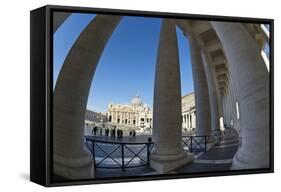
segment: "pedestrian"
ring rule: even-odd
[[[114,127],[113,132],[113,137],[116,137],[116,127]]]
[[[118,129],[118,138],[121,138],[121,130]]]
[[[93,130],[94,135],[96,135],[97,129],[96,125],[95,127],[94,125]]]
[[[110,136],[113,137],[113,129],[110,129]]]
[[[94,127],[92,127],[92,136],[94,133]]]
[[[105,131],[106,136],[110,135],[109,134],[109,129],[107,127]]]
[[[99,130],[100,130],[100,136],[102,136],[103,129],[102,128],[101,126]]]

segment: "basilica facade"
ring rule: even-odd
[[[120,125],[143,128],[152,128],[152,109],[148,105],[144,103],[138,95],[132,99],[131,104],[109,104],[108,109],[107,116],[107,120],[113,124],[120,124]],[[182,97],[182,125],[183,131],[191,131],[195,129],[195,125],[196,121],[195,116],[195,106],[194,93],[192,92]]]
[[[114,124],[121,124],[126,126],[127,125],[133,127],[147,128],[151,128],[152,126],[152,112],[151,108],[147,105],[143,103],[139,96],[137,94],[132,100],[130,104],[109,104],[107,113],[108,121]]]

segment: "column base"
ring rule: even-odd
[[[55,175],[62,177],[66,179],[74,180],[79,179],[90,179],[94,178],[94,164],[92,159],[90,156],[86,156],[77,158],[65,157],[59,156],[54,154],[54,159],[53,170]]]
[[[214,137],[220,137],[221,136],[221,132],[220,129],[215,129],[217,130],[212,130],[211,135]]]
[[[232,166],[231,165],[231,170],[251,169],[269,168],[270,163],[269,162],[269,157],[264,157],[261,159],[265,160],[263,162],[260,160],[257,161],[257,157],[250,156],[246,157],[245,156],[244,154],[242,158],[241,157],[241,153],[240,155],[239,150],[235,155],[233,159]]]
[[[176,155],[162,155],[152,154],[150,158],[150,167],[157,171],[158,173],[162,174],[167,173],[180,167],[184,165],[193,161],[194,159],[194,155],[187,152],[185,152],[185,151],[180,154]]]
[[[219,141],[219,137],[211,136],[210,137],[207,143],[207,147],[206,151],[208,151],[214,147],[212,146],[215,146]]]

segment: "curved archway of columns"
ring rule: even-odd
[[[53,170],[55,174],[70,179],[87,179],[94,177],[93,162],[91,156],[84,149],[83,143],[84,139],[84,120],[88,96],[92,79],[97,65],[101,55],[108,41],[121,19],[121,16],[97,15],[86,27],[75,42],[67,56],[62,67],[58,78],[56,84],[53,97],[53,140],[54,138],[53,147]]]
[[[215,82],[214,74],[214,70],[210,62],[210,57],[208,53],[205,49],[206,47],[200,33],[207,31],[211,28],[210,23],[202,21],[198,22],[194,21],[188,21],[178,20],[177,25],[181,28],[183,32],[190,41],[191,60],[194,86],[195,97],[196,115],[196,126],[197,134],[208,135],[218,135],[220,127],[219,124],[219,118],[220,110],[218,104],[218,96],[219,92]],[[208,73],[205,71],[208,70]]]
[[[54,127],[57,127],[54,131],[54,172],[67,178],[75,179],[76,178],[91,178],[93,173],[91,169],[92,167],[91,163],[92,161],[88,154],[83,149],[83,123],[90,83],[100,56],[105,46],[107,41],[118,24],[121,18],[117,16],[99,16],[94,19],[83,32],[75,43],[68,56],[62,69],[61,75],[58,79],[54,95]],[[259,136],[255,143],[257,146],[253,146],[251,142],[243,142],[235,157],[233,165],[234,169],[241,168],[259,168],[267,165],[269,154],[267,154],[269,141],[262,142],[266,146],[262,146],[258,142],[261,137],[261,132],[267,134],[265,129],[268,124],[264,123],[256,131],[248,130],[255,136]],[[240,67],[248,72],[251,67],[245,68],[239,63],[235,62],[235,57],[237,53],[235,52],[234,56],[229,53],[230,49],[229,44],[232,45],[229,41],[230,37],[225,38],[225,31],[219,31],[220,29],[217,25],[215,28],[223,45],[229,62],[235,63]],[[256,99],[252,94],[251,97],[257,103],[258,99],[263,100],[263,106],[267,105],[267,88],[259,94],[262,96]],[[245,115],[245,111],[249,112],[253,112],[253,116],[267,115],[267,108],[260,113],[248,108],[244,108],[243,115],[241,109],[241,116]],[[266,80],[267,78],[262,68],[260,68],[259,74],[253,78],[258,81],[261,76]],[[249,120],[255,120],[254,125],[258,125],[258,120],[251,118],[251,119],[242,120],[247,131],[247,125],[250,125]],[[235,73],[232,67],[229,72],[233,78],[240,75]],[[254,160],[247,158],[254,153],[252,150],[257,153]],[[99,34],[98,37],[92,38],[89,32]],[[250,66],[253,65],[251,60],[247,60],[247,56],[243,55]],[[91,50],[95,50],[95,54],[90,54],[86,50]],[[259,58],[254,58],[258,63],[262,63]],[[257,151],[258,145],[261,146],[261,152]],[[248,139],[252,137],[246,134],[244,138]],[[86,63],[82,65],[75,65],[76,63]],[[255,48],[255,42],[250,45]],[[246,159],[241,157],[241,155],[246,155]],[[251,53],[257,57],[256,52]],[[233,67],[236,64],[228,64]],[[77,77],[79,77],[81,81],[77,81]],[[67,123],[66,119],[72,119]],[[78,48],[83,50],[78,52]],[[267,86],[262,84],[263,88]],[[247,83],[248,86],[253,84]],[[259,157],[264,159],[258,160]],[[237,47],[233,48],[237,51]],[[95,45],[90,44],[94,42]],[[238,96],[241,98],[241,94]]]
[[[226,107],[226,111],[224,115],[225,117],[225,123],[226,123],[228,127],[234,128],[239,134],[240,132],[239,123],[237,117],[236,109],[235,104],[237,100],[236,95],[234,95],[234,92],[235,86],[234,86],[230,76],[228,70],[216,76],[220,87],[218,88],[222,89],[221,94],[227,102],[225,103],[223,107]]]
[[[261,168],[269,168],[269,87],[269,75],[264,62],[259,51],[258,43],[250,35],[242,24],[236,23],[212,22],[212,25],[218,36],[221,42],[228,60],[229,68],[229,72],[231,79],[235,80],[238,92],[237,95],[239,101],[241,105],[240,109],[241,119],[240,124],[242,131],[242,144],[235,155],[232,167],[234,169]]]
[[[101,53],[102,53],[107,41],[120,20],[120,17],[96,16],[96,18],[87,26],[74,44],[65,61],[59,76],[54,93],[54,169],[55,173],[66,178],[74,179],[91,178],[92,169],[91,160],[83,149],[83,131],[84,115],[86,108],[86,103],[92,78]],[[177,123],[175,132],[168,131],[169,127],[166,126],[167,130],[157,132],[168,136],[169,140],[173,134],[177,139],[169,143],[167,139],[163,144],[163,137],[160,138],[161,145],[156,146],[155,152],[162,157],[165,156],[166,160],[171,161],[177,160],[182,164],[193,160],[193,156],[188,156],[183,150],[180,137],[181,130],[179,118],[181,116],[174,113]],[[180,94],[176,94],[178,97],[170,97],[167,105],[166,101],[164,107],[171,107],[176,109],[180,114],[181,110],[180,105]],[[180,86],[175,88],[173,83],[177,84],[179,79],[172,81],[169,88],[173,88],[180,93]],[[175,28],[171,28],[172,21],[168,21],[169,25],[166,29],[175,33]],[[167,71],[170,75],[171,71],[175,72],[174,78],[179,78],[178,73],[179,71],[177,67],[176,70]],[[156,134],[153,134],[154,139],[157,143],[159,140]],[[170,50],[176,54],[177,45]],[[175,43],[175,39],[164,39]],[[178,102],[175,106],[171,105],[174,101]],[[160,63],[166,62],[160,57]],[[168,171],[172,166],[168,163]],[[165,90],[167,84],[162,84]],[[166,167],[160,170],[166,172]],[[178,65],[177,60],[173,68]],[[168,118],[168,125],[172,122]],[[168,60],[173,62],[173,57]],[[164,110],[165,114],[170,110]],[[161,80],[167,81],[167,75],[166,78]],[[97,37],[92,36],[93,32]],[[157,89],[162,86],[156,86]],[[166,121],[164,116],[162,120]],[[153,162],[153,153],[151,159]],[[176,166],[180,166],[177,162]],[[94,54],[92,51],[94,48]],[[162,112],[163,110],[158,110]]]
[[[201,21],[186,22],[181,21],[176,24],[184,31],[192,30],[192,33],[198,33],[195,35],[203,40],[204,44],[204,33],[213,36],[214,40],[218,42],[218,45],[210,45],[207,41],[211,41],[208,37],[205,45],[213,58],[217,58],[213,60],[213,65],[222,67],[228,72],[230,81],[228,81],[228,86],[225,81],[222,86],[218,82],[216,86],[221,88],[222,92],[226,92],[230,83],[234,86],[233,90],[229,93],[233,94],[234,89],[236,92],[237,100],[239,100],[240,106],[240,125],[243,132],[242,143],[242,147],[239,148],[235,156],[232,167],[234,169],[263,168],[269,166],[269,91],[268,87],[269,83],[268,73],[264,63],[259,52],[261,44],[257,39],[253,38],[250,33],[242,24],[215,22],[199,25]],[[222,61],[225,56],[226,62]],[[235,81],[235,85],[231,82],[231,81]]]
[[[269,35],[270,35],[268,30],[264,24],[245,24],[247,23],[243,24],[251,36],[257,43],[259,48],[259,52],[261,53],[263,59],[268,71],[270,70],[270,66],[269,59],[264,50],[266,44],[269,45]]]

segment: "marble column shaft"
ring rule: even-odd
[[[212,134],[216,135],[217,133],[218,135],[220,127],[219,124],[219,117],[218,104],[218,100],[215,82],[214,77],[212,71],[211,65],[206,52],[202,51],[201,53],[203,64],[205,68],[206,76],[208,87],[209,99],[211,114],[211,124]]]
[[[155,79],[154,94],[153,111],[153,139],[155,143],[155,147],[158,154],[176,154],[182,151],[181,142],[181,118],[181,94],[180,77],[179,58],[178,53],[177,40],[175,32],[175,26],[171,20],[163,20],[161,30],[159,46],[158,50],[156,70]]]
[[[238,86],[235,86],[235,82],[232,80],[231,79],[230,88],[231,94],[233,102],[234,123],[234,128],[237,130],[239,130],[239,119],[237,119],[236,103],[238,101],[237,96],[237,92],[236,87]]]
[[[227,96],[225,91],[223,97],[223,101],[224,115],[224,123],[228,124],[229,119],[227,107]]]
[[[178,49],[175,24],[173,20],[169,19],[163,19],[161,28],[156,67],[154,91],[153,114],[153,140],[155,144],[154,148],[151,154],[151,161],[150,163],[151,167],[161,173],[164,173],[174,169],[190,161],[187,154],[183,149],[181,142],[182,123],[181,122],[182,115],[181,108],[181,94],[180,71]]]
[[[227,94],[226,99],[227,97],[227,102],[226,107],[227,105],[228,120],[228,126],[232,125],[231,124],[232,119],[231,106],[231,100],[230,102],[231,98],[229,90],[229,87],[226,88]]]
[[[113,16],[97,15],[86,27],[82,32],[67,55],[58,77],[54,91],[54,104],[53,113],[54,124],[53,129],[54,133],[53,135],[54,141],[53,145],[54,161],[54,173],[62,177],[70,179],[88,179],[93,177],[93,164],[92,157],[84,149],[84,128],[85,114],[89,91],[96,67],[103,51],[108,41],[121,18],[120,16]]]
[[[236,125],[237,115],[236,116],[235,105],[234,91],[234,87],[231,80],[229,83],[229,88],[230,98],[231,104],[230,102],[231,106],[231,110],[233,123],[233,129]]]
[[[209,98],[208,87],[205,71],[201,55],[201,51],[197,41],[193,35],[189,35],[191,63],[193,76],[194,90],[195,99],[196,115],[196,134],[199,135],[209,135],[211,132],[211,119]]]
[[[228,60],[229,69],[229,73],[232,79],[236,81],[235,85],[237,86],[237,96],[240,103],[240,126],[242,130],[242,145],[238,150],[233,160],[232,169],[259,168],[267,168],[269,165],[269,145],[270,147],[269,138],[269,131],[270,127],[269,120],[269,75],[261,55],[257,44],[247,31],[243,25],[239,23],[221,22],[211,22],[211,23],[217,34],[221,42]]]

